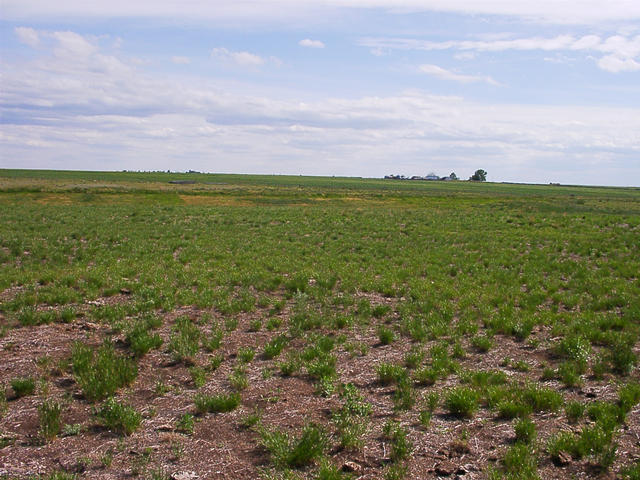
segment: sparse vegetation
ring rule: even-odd
[[[308,479],[371,478],[401,479],[437,467],[449,471],[436,452],[448,448],[453,465],[461,455],[492,478],[523,479],[616,475],[624,479],[638,478],[638,466],[628,463],[637,455],[638,349],[640,196],[637,190],[460,182],[399,182],[365,179],[116,173],[0,171],[0,304],[3,371],[0,381],[0,443],[9,476],[20,476],[27,458],[55,476],[58,435],[85,449],[74,460],[92,476],[112,468],[147,478],[165,478],[173,470],[197,470],[203,435],[213,435],[206,458],[224,459],[240,478]],[[192,185],[167,184],[180,175],[192,175],[200,182]],[[489,445],[497,461],[487,462]],[[414,441],[421,454],[411,456]],[[164,459],[177,463],[169,471]]]

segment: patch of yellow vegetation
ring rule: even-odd
[[[251,203],[239,198],[226,196],[202,195],[179,195],[179,197],[183,203],[187,205],[210,206],[251,206]]]
[[[36,198],[36,202],[40,204],[47,205],[69,205],[73,203],[72,199],[69,195],[65,194],[47,194]]]

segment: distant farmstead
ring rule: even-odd
[[[431,181],[446,181],[459,180],[455,173],[451,173],[449,176],[441,177],[436,174],[432,172],[424,176],[420,176],[416,175],[409,177],[402,175],[395,175],[393,174],[384,176],[384,179],[399,180],[409,180],[416,181],[414,180]]]

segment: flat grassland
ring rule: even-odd
[[[230,479],[401,479],[449,477],[463,479],[640,478],[640,385],[637,365],[640,328],[640,189],[276,176],[0,170],[0,478],[79,479],[171,478]]]

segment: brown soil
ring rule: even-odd
[[[92,414],[93,405],[86,401],[70,372],[59,365],[69,355],[73,342],[82,341],[97,345],[110,335],[109,326],[90,322],[82,316],[72,323],[9,329],[0,342],[0,383],[6,385],[8,409],[0,421],[0,475],[18,479],[59,470],[79,473],[79,478],[102,479],[151,478],[152,472],[193,472],[201,479],[255,479],[270,465],[268,453],[260,446],[258,433],[242,425],[244,419],[257,409],[262,412],[262,425],[297,432],[310,420],[321,424],[332,432],[331,414],[340,404],[336,394],[326,398],[316,394],[313,381],[303,372],[287,378],[280,375],[277,366],[282,357],[267,361],[260,355],[266,343],[280,332],[248,331],[252,320],[269,318],[266,309],[238,315],[238,329],[226,335],[219,350],[225,361],[208,379],[201,392],[230,392],[228,377],[235,364],[238,348],[256,347],[256,357],[248,366],[249,387],[242,392],[242,405],[231,413],[198,415],[193,435],[177,432],[176,423],[184,413],[196,413],[193,400],[196,390],[186,365],[172,362],[166,348],[173,323],[178,314],[199,318],[206,312],[222,321],[223,317],[215,312],[183,308],[165,314],[165,324],[158,330],[165,342],[160,350],[151,351],[139,361],[139,374],[133,385],[117,394],[145,415],[141,427],[129,437],[121,437],[99,427]],[[335,464],[355,468],[354,479],[381,479],[391,450],[381,428],[388,419],[399,419],[409,431],[414,447],[406,478],[440,478],[478,479],[487,477],[487,466],[497,463],[514,439],[513,422],[496,419],[495,413],[483,408],[470,421],[452,418],[439,406],[427,430],[418,421],[418,404],[411,412],[394,413],[392,399],[393,386],[378,385],[374,366],[381,362],[400,363],[413,342],[401,336],[389,346],[380,346],[374,328],[360,328],[348,333],[348,341],[361,342],[369,347],[366,356],[353,356],[341,346],[337,346],[339,381],[355,383],[374,408],[363,450],[355,452],[338,451],[335,440],[330,455]],[[550,357],[545,333],[539,330],[532,335],[542,340],[537,349],[506,337],[496,337],[494,347],[485,355],[464,344],[468,356],[460,361],[465,369],[501,369],[514,378],[538,380]],[[39,439],[38,406],[45,396],[64,401],[63,423],[83,426],[78,435],[62,436],[46,444]],[[613,471],[640,458],[640,416],[636,407],[617,436],[618,454]],[[610,474],[598,471],[585,460],[572,460],[562,468],[553,464],[546,453],[539,455],[540,478],[609,478]],[[563,392],[567,400],[612,400],[619,390],[611,376],[598,381],[588,378],[581,388],[565,389],[556,381],[545,382]],[[547,439],[557,430],[579,430],[588,420],[569,426],[563,413],[532,415],[538,430],[538,450],[543,449]],[[41,379],[35,395],[15,399],[9,381],[26,375]],[[417,387],[419,397],[433,390],[442,391],[460,382],[455,375],[430,387]],[[524,373],[503,365],[505,357],[529,362],[530,370]],[[201,350],[194,362],[204,367],[211,355]],[[102,300],[106,302],[127,302],[126,294]],[[279,315],[285,322],[290,313],[288,305]],[[370,299],[373,304],[392,301],[381,297]],[[120,334],[113,337],[119,345],[124,337]]]

